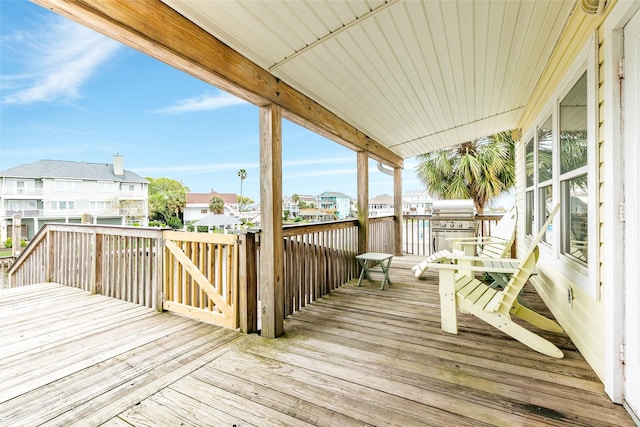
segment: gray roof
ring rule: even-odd
[[[0,177],[13,178],[33,178],[38,179],[47,178],[70,179],[96,180],[117,181],[125,182],[148,183],[146,179],[128,170],[124,169],[124,176],[119,176],[114,174],[113,163],[94,163],[67,161],[51,160],[41,160],[36,162],[28,164],[24,164],[10,168],[0,172]]]
[[[234,225],[238,225],[242,223],[233,217],[221,214],[215,214],[211,213],[194,223],[195,226],[217,226]]]
[[[331,197],[342,198],[350,198],[349,196],[343,193],[339,192],[326,191],[316,197],[321,198],[327,198]]]

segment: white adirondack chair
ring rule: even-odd
[[[543,316],[520,304],[517,299],[519,294],[534,270],[539,254],[538,245],[553,217],[559,208],[557,204],[516,269],[508,268],[489,268],[485,266],[475,265],[460,266],[455,264],[437,264],[440,274],[441,326],[444,331],[457,334],[457,307],[463,312],[472,314],[521,342],[536,351],[555,358],[563,358],[563,353],[554,344],[513,321],[510,315],[515,315],[538,328],[555,333],[562,333],[563,329],[554,321]],[[457,274],[460,268],[483,272],[488,270],[511,274],[511,277],[503,290],[498,290],[466,274]]]
[[[445,250],[436,252],[412,268],[417,278],[420,278],[430,265],[437,263],[451,263],[464,257],[475,256],[476,248],[479,248],[477,257],[496,259],[509,257],[514,239],[517,220],[517,211],[515,206],[508,210],[503,216],[492,231],[491,236],[485,237],[458,238],[453,240],[453,251]]]

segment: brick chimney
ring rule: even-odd
[[[113,163],[114,175],[119,176],[124,176],[123,160],[123,156],[119,155],[121,154],[116,153],[113,157]]]

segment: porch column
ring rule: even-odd
[[[278,105],[270,104],[260,108],[260,190],[261,222],[262,234],[260,240],[260,288],[262,337],[275,338],[283,334],[284,302],[284,252],[282,224],[282,166],[281,109]]]
[[[401,256],[403,252],[403,236],[402,232],[403,220],[403,212],[402,181],[402,169],[398,167],[394,167],[394,254],[397,256]]]
[[[368,251],[368,166],[368,153],[365,151],[359,151],[357,154],[357,189],[358,193],[357,198],[358,226],[359,224],[358,237],[358,254],[364,253]]]

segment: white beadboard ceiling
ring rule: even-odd
[[[168,5],[249,59],[286,83],[313,99],[403,158],[408,158],[435,149],[514,128],[525,104],[535,87],[556,42],[576,3],[562,0],[430,0],[426,1],[408,0],[272,0],[268,1],[162,0]]]

